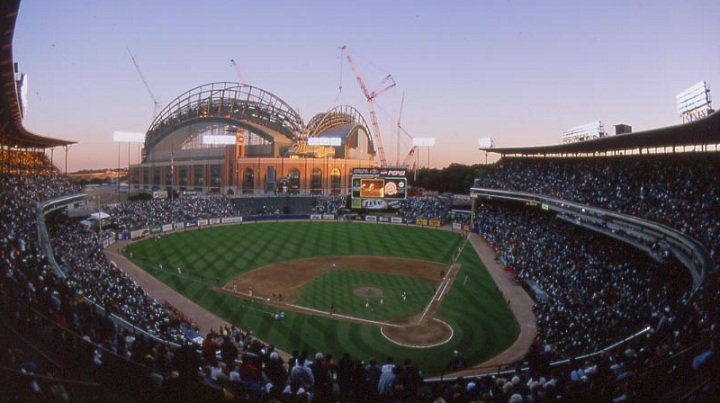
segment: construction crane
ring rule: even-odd
[[[141,79],[153,102],[153,119],[157,117],[159,105],[159,100],[154,94],[146,80],[141,70],[139,65],[130,49],[128,48],[128,52],[137,71]]]
[[[413,146],[408,153],[402,165],[403,168],[410,169],[412,166],[411,162],[412,163],[415,156],[415,154],[417,150],[417,146]]]
[[[401,136],[400,136],[402,128],[401,125],[401,118],[403,109],[404,101],[404,92],[401,99],[400,109],[399,110],[397,122],[396,151],[396,163],[399,168],[400,164],[400,140]]]
[[[387,166],[387,162],[384,149],[382,145],[382,140],[373,101],[377,96],[396,86],[395,81],[389,73],[381,82],[380,85],[390,82],[384,88],[370,92],[368,90],[357,67],[353,61],[347,48],[344,44],[340,49],[343,51],[351,67],[363,94],[366,97],[374,133],[376,146],[381,166]]]
[[[237,64],[234,59],[230,59],[230,61],[241,84],[246,85],[246,83]]]
[[[412,140],[413,138],[401,125],[401,118],[403,109],[404,101],[404,94],[403,92],[397,123],[397,147],[396,151],[397,155],[397,160],[398,167],[402,167],[408,169],[410,168],[416,153],[417,146],[413,146],[408,153],[401,166],[400,164],[400,145],[401,133],[405,134],[408,137]]]

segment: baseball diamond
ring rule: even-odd
[[[446,265],[439,263],[420,260],[369,256],[335,256],[330,257],[295,260],[277,263],[256,269],[241,275],[222,287],[222,291],[241,298],[253,299],[283,309],[309,314],[329,315],[338,320],[343,320],[380,327],[387,338],[400,345],[419,348],[437,345],[449,341],[452,331],[448,324],[431,319],[440,305],[443,297],[438,286],[445,283],[447,279],[453,280],[459,267],[454,265],[446,272]],[[390,274],[412,277],[428,284],[436,286],[432,295],[427,293],[422,298],[428,301],[426,311],[420,314],[378,321],[342,313],[341,306],[331,303],[323,310],[322,306],[314,308],[298,304],[300,290],[311,282],[327,274],[335,274],[339,271],[349,272],[353,270]],[[372,311],[392,305],[401,306],[412,306],[397,298],[404,292],[386,284],[385,285],[352,287],[352,294],[359,298],[358,302],[365,301],[367,306],[360,305],[360,311]],[[364,312],[367,318],[370,312]]]
[[[462,351],[469,362],[482,363],[506,350],[518,338],[519,326],[505,299],[472,247],[466,247],[466,238],[456,233],[407,226],[329,222],[286,222],[215,227],[209,229],[184,231],[128,245],[126,255],[149,273],[228,322],[253,331],[254,335],[287,351],[299,349],[348,352],[362,359],[392,355],[411,358],[423,366],[427,374],[441,374],[447,370],[447,362],[455,350]],[[170,267],[182,267],[182,274],[158,268],[160,260]]]

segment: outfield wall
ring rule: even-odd
[[[347,222],[356,221],[401,225],[407,225],[424,227],[439,228],[445,225],[441,220],[434,220],[422,219],[408,220],[401,217],[396,217],[376,215],[353,215],[315,214],[279,214],[277,215],[258,215],[229,217],[201,218],[180,222],[169,223],[122,232],[116,234],[116,240],[138,240],[150,236],[156,236],[161,234],[213,226],[233,224],[243,224],[259,222],[272,222],[306,220],[315,221],[343,221]],[[470,225],[456,223],[447,227],[453,232],[470,232]]]

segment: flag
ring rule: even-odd
[[[170,185],[169,183],[171,190],[171,200],[172,198],[172,189],[174,182],[174,145],[171,144],[171,148],[170,169]]]

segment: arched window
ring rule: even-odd
[[[243,193],[254,193],[254,173],[251,168],[247,168],[243,171],[242,188]]]
[[[341,192],[341,174],[339,169],[337,168],[333,168],[331,172],[331,194],[340,194]]]
[[[322,183],[323,177],[322,172],[320,168],[314,168],[312,172],[311,181],[311,193],[316,194],[322,194]]]
[[[296,168],[291,168],[288,172],[287,179],[288,177],[289,187],[288,191],[295,194],[299,193],[300,187],[300,171]]]

